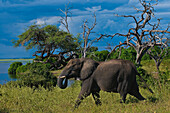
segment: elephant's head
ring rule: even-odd
[[[94,70],[97,68],[98,64],[97,62],[92,60],[93,59],[80,58],[82,59],[71,59],[65,67],[62,72],[58,78],[58,82],[57,83],[60,88],[63,89],[67,87],[67,83],[69,78],[80,78],[80,80],[84,80],[91,76]]]

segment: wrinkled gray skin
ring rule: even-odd
[[[126,95],[129,94],[134,96],[140,100],[144,100],[145,98],[139,93],[139,89],[136,80],[136,76],[138,73],[134,64],[129,61],[125,60],[112,60],[104,62],[97,62],[91,59],[83,58],[79,59],[74,59],[70,60],[62,72],[58,79],[58,86],[63,89],[67,87],[67,83],[69,78],[75,78],[79,77],[82,82],[82,87],[75,106],[77,108],[83,99],[91,94],[92,94],[93,97],[95,101],[96,105],[101,105],[101,103],[99,99],[100,98],[99,94],[100,90],[103,90],[109,92],[113,92],[120,93],[121,98],[122,98],[121,102],[125,102],[126,98]]]

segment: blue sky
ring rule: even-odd
[[[98,37],[100,33],[107,34],[113,34],[117,32],[122,33],[126,33],[128,28],[134,24],[128,24],[134,22],[127,18],[115,17],[112,13],[125,14],[137,14],[135,10],[134,11],[134,6],[140,8],[141,6],[137,0],[0,0],[0,58],[5,58],[32,57],[33,50],[26,51],[23,47],[14,48],[11,42],[12,39],[17,39],[17,36],[24,32],[24,31],[29,25],[36,24],[50,24],[57,25],[60,29],[65,30],[63,26],[59,24],[60,16],[63,14],[58,10],[59,8],[64,9],[66,4],[70,2],[72,17],[68,20],[70,32],[75,35],[82,32],[84,30],[80,27],[86,19],[89,21],[89,27],[93,21],[93,17],[92,16],[94,11],[96,12],[97,24],[94,30],[95,34],[90,35],[90,38]],[[162,28],[166,27],[170,22],[170,0],[159,0],[159,4],[155,7],[156,13],[155,11],[155,16],[163,19],[161,23]],[[109,39],[106,39],[94,44],[94,46],[98,46],[101,51],[107,47],[107,42],[112,42]],[[123,38],[115,38],[112,43],[113,46],[119,42]]]

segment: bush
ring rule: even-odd
[[[152,58],[148,55],[150,54],[144,54],[142,58],[142,60],[151,60]]]
[[[8,70],[8,73],[11,74],[16,74],[16,71],[18,67],[22,66],[22,62],[15,62],[11,64]]]
[[[92,58],[93,60],[100,61],[105,61],[107,57],[107,55],[110,53],[106,50],[102,50],[104,51],[96,51],[91,54],[92,55],[87,56],[88,58]]]
[[[141,64],[140,66],[137,66],[137,70],[138,72],[142,77],[147,84],[152,85],[154,84],[154,78],[149,74],[147,74],[146,70],[142,69],[142,68]],[[145,88],[144,82],[141,80],[139,76],[136,76],[136,79],[138,83],[139,86],[140,84],[140,86]]]
[[[127,49],[123,48],[121,50],[121,54],[119,59],[129,60],[133,62],[134,63],[136,59],[136,50],[135,52],[134,48],[130,47],[126,48]],[[109,59],[118,59],[119,55],[119,51],[120,52],[118,48],[117,50],[110,55]]]
[[[29,65],[32,63],[28,63],[25,65],[19,66],[16,71],[17,76],[18,75],[22,74],[28,70],[29,69]]]
[[[161,71],[158,73],[153,74],[155,75],[151,74],[153,75],[147,73],[147,71],[143,69],[141,65],[137,67],[137,70],[138,72],[142,77],[146,83],[149,87],[151,86],[152,88],[156,88],[156,90],[159,90],[163,88],[164,87],[165,87],[169,86],[170,80],[169,81],[170,76],[168,68],[166,68],[165,72]],[[146,88],[145,84],[144,83],[139,77],[140,76],[136,76],[136,78],[138,85],[144,88]]]
[[[167,84],[165,83],[170,82],[169,78],[170,80],[170,72],[167,67],[165,72],[161,72],[160,70],[159,75],[159,80],[161,84]]]
[[[45,88],[49,87],[48,88],[52,86],[55,86],[57,82],[57,78],[50,73],[49,70],[50,72],[50,68],[49,64],[35,63],[30,63],[32,64],[28,64],[22,67],[18,68],[18,71],[16,72],[23,72],[21,71],[26,72],[26,71],[28,72],[18,76],[19,77],[18,84],[21,86],[27,86],[34,87],[32,86],[38,87],[39,85],[45,87]]]

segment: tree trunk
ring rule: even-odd
[[[150,47],[150,46],[145,47],[141,47],[140,45],[135,49],[137,54],[136,57],[136,62],[139,66],[140,65],[142,58],[144,55],[145,53],[146,55],[146,53]]]
[[[83,53],[83,58],[86,58],[86,48],[84,48]]]
[[[143,56],[142,53],[142,47],[138,46],[140,47],[138,47],[135,49],[137,54],[136,55],[136,62],[139,66],[140,65],[142,56]]]
[[[87,44],[87,41],[85,41],[84,44],[83,54],[83,58],[86,58]]]
[[[155,62],[158,74],[160,72],[159,69],[160,71],[159,67],[161,63],[158,59],[158,61],[155,60]]]
[[[122,50],[122,48],[123,47],[119,48],[119,52],[118,59],[120,59]]]

